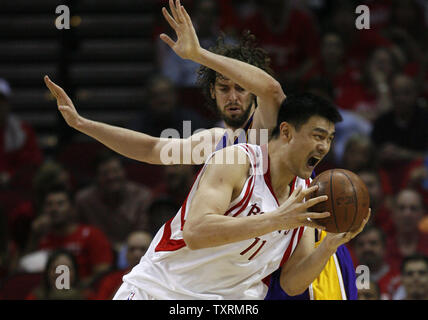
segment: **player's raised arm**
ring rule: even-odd
[[[48,76],[44,76],[44,80],[48,88],[57,101],[58,109],[69,126],[97,140],[114,151],[126,157],[140,161],[153,164],[200,164],[204,162],[206,157],[214,151],[215,143],[218,139],[219,135],[223,133],[222,129],[215,128],[201,132],[185,139],[153,137],[149,135],[135,131],[87,119],[79,115],[72,101],[61,87],[50,80]],[[192,156],[194,148],[198,148],[198,156]]]
[[[188,59],[205,66],[221,74],[257,96],[258,100],[258,108],[255,115],[253,128],[273,128],[276,124],[277,115],[281,102],[286,98],[279,82],[266,72],[259,68],[250,64],[231,58],[216,54],[205,49],[200,46],[197,36],[190,17],[185,8],[181,5],[179,0],[169,0],[171,15],[165,7],[162,10],[164,16],[169,24],[174,30],[177,36],[177,40],[173,41],[167,34],[161,34],[160,38],[173,49],[175,53],[184,59]]]
[[[231,203],[241,192],[249,175],[250,164],[248,158],[241,149],[234,147],[228,147],[216,153],[211,160],[204,173],[191,203],[186,221],[183,230],[183,238],[190,249],[198,249],[218,246],[253,238],[279,230],[288,230],[302,226],[321,227],[310,219],[327,217],[330,213],[322,213],[308,212],[308,208],[318,203],[326,200],[326,196],[316,197],[306,202],[302,201],[310,192],[314,191],[316,187],[304,190],[297,188],[283,204],[276,210],[259,215],[254,215],[237,218],[224,215]],[[225,159],[235,159],[229,164],[225,163]]]

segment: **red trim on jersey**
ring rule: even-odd
[[[266,173],[264,174],[264,178],[265,182],[276,201],[278,206],[280,206],[279,203],[279,202],[273,190],[272,183],[271,185],[270,170],[270,160],[268,157],[268,165]]]
[[[165,223],[164,230],[162,237],[155,249],[155,251],[174,251],[186,246],[186,245],[183,239],[170,239],[172,233],[171,230],[171,226],[172,220],[177,216],[175,216],[169,220]],[[185,220],[185,215],[188,198],[191,191],[198,177],[201,172],[202,168],[201,168],[196,175],[189,192],[180,210],[180,214],[181,224],[180,228],[182,232],[184,226]]]
[[[245,201],[247,198],[252,192],[251,186],[253,177],[251,177],[247,185],[247,188],[243,198],[242,197],[241,201],[228,210],[226,212],[224,215],[228,215],[234,210],[241,206]]]
[[[174,217],[165,223],[164,228],[164,232],[162,238],[158,244],[155,249],[156,252],[161,251],[174,251],[186,246],[186,245],[183,239],[179,239],[177,240],[169,238],[171,237],[171,226],[172,220],[176,217]]]
[[[302,228],[301,227],[297,229],[292,230],[294,231],[293,232],[291,239],[287,248],[281,261],[280,266],[282,267],[284,263],[288,260],[289,256],[290,256],[293,245],[294,239],[296,235],[298,230]],[[299,233],[300,235],[300,232]]]
[[[247,185],[247,188],[244,196],[239,203],[233,206],[233,207],[226,211],[227,212],[223,215],[228,215],[233,211],[239,207],[242,206],[233,216],[234,217],[238,215],[246,208],[251,197],[253,192],[255,183],[254,180],[254,174],[250,179]],[[254,161],[256,161],[255,154],[253,150],[249,147],[245,145],[241,146],[249,153],[251,153],[254,158]],[[253,163],[252,166],[255,171],[255,167]]]
[[[233,216],[234,217],[236,217],[238,215],[247,208],[249,202],[251,198],[254,188],[255,183],[253,183],[254,178],[252,177],[249,183],[250,184],[252,184],[251,191],[250,189],[249,195],[248,195],[246,200],[242,206]]]

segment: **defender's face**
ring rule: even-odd
[[[329,152],[335,132],[335,127],[334,123],[320,116],[312,116],[308,121],[297,130],[293,126],[292,129],[291,138],[288,145],[289,151],[288,168],[296,175],[305,179],[310,177],[315,167],[324,157]]]
[[[219,75],[216,79],[214,86],[211,89],[211,97],[216,100],[217,107],[222,116],[222,117],[226,124],[234,129],[242,127],[248,119],[250,114],[251,109],[254,98],[255,98],[253,94],[239,86],[239,85],[229,79]]]

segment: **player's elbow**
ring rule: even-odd
[[[300,286],[297,282],[290,279],[287,279],[287,277],[281,277],[280,284],[280,285],[282,289],[287,295],[292,296],[296,296],[301,294],[308,288]]]
[[[282,104],[280,103],[286,98],[281,85],[277,80],[273,79],[267,84],[266,89],[266,95],[278,101],[278,104]]]
[[[200,237],[198,237],[198,233],[192,228],[189,227],[187,223],[186,223],[183,229],[183,239],[186,245],[190,250],[194,250],[201,249],[202,247],[200,239]]]

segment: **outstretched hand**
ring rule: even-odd
[[[367,209],[369,210],[367,217],[363,220],[361,224],[357,229],[349,231],[350,232],[336,233],[331,233],[327,232],[326,236],[324,240],[324,241],[328,241],[332,247],[337,247],[350,241],[362,231],[370,218],[371,212],[371,208]]]
[[[308,195],[318,189],[317,185],[308,188],[304,189],[300,186],[294,190],[287,200],[276,210],[276,214],[281,218],[282,229],[293,229],[301,226],[305,226],[324,230],[326,228],[315,221],[317,219],[325,218],[331,215],[329,212],[310,212],[308,209],[313,206],[328,199],[326,195],[319,196],[305,201],[304,200]]]
[[[45,75],[44,80],[46,85],[50,91],[52,95],[56,98],[57,102],[58,108],[66,122],[69,126],[75,128],[77,125],[80,117],[75,108],[72,101],[61,87],[51,81],[49,77]]]
[[[162,9],[162,13],[169,24],[174,30],[177,36],[177,41],[174,42],[169,36],[163,33],[160,35],[160,39],[173,49],[177,55],[184,59],[188,59],[193,60],[198,55],[198,51],[200,48],[199,40],[198,39],[190,17],[185,9],[181,4],[179,0],[176,0],[174,5],[174,0],[169,0],[171,15],[164,6]]]

